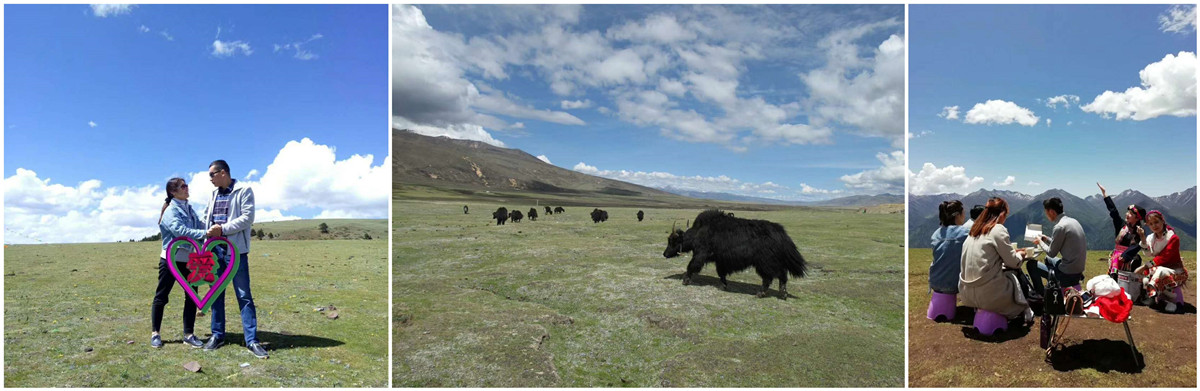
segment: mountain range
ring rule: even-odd
[[[1108,212],[1102,197],[1096,194],[1081,198],[1060,189],[1052,189],[1034,196],[1011,191],[981,189],[966,195],[951,193],[931,195],[910,195],[908,204],[909,238],[909,248],[931,248],[930,237],[939,226],[937,214],[940,202],[957,199],[962,201],[968,211],[972,206],[985,204],[990,197],[1000,197],[1008,201],[1010,213],[1004,225],[1014,237],[1022,235],[1028,223],[1042,224],[1043,232],[1049,236],[1053,227],[1045,217],[1041,201],[1053,197],[1062,199],[1064,206],[1064,214],[1078,220],[1084,229],[1089,249],[1096,250],[1113,249],[1115,234]],[[1151,197],[1135,190],[1127,190],[1111,196],[1122,215],[1126,206],[1133,204],[1152,210],[1163,211],[1167,221],[1181,238],[1181,247],[1185,250],[1196,251],[1196,186],[1182,191],[1161,197]]]
[[[790,206],[816,206],[859,207],[903,203],[903,196],[890,194],[853,196],[813,202],[788,201],[716,192],[695,191],[670,187],[654,188],[581,173],[549,164],[519,149],[504,148],[477,141],[425,136],[403,129],[393,129],[393,180],[395,184],[426,186],[463,192],[524,192],[578,197],[591,196],[626,198],[641,204],[695,204],[707,200],[741,203]]]

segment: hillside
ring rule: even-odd
[[[1059,189],[1053,189],[1036,196],[1007,191],[989,191],[982,189],[965,196],[950,194],[910,196],[909,207],[909,246],[915,248],[930,248],[929,238],[938,227],[937,208],[942,200],[957,199],[963,200],[966,207],[984,203],[992,196],[999,196],[1009,202],[1010,214],[1005,225],[1014,236],[1024,232],[1025,225],[1029,223],[1041,223],[1046,234],[1051,232],[1053,226],[1047,223],[1040,201],[1052,197],[1060,197],[1063,201],[1066,214],[1078,220],[1084,228],[1090,250],[1112,249],[1114,234],[1107,210],[1101,197],[1097,194],[1082,198]],[[1120,208],[1130,204],[1136,204],[1149,210],[1158,209],[1167,214],[1167,223],[1175,228],[1181,239],[1181,246],[1186,250],[1196,250],[1195,186],[1185,191],[1162,197],[1151,197],[1134,190],[1127,190],[1113,196],[1114,203]]]
[[[388,228],[388,219],[304,219],[286,221],[255,223],[253,229],[264,231],[264,240],[272,240],[267,238],[266,234],[274,234],[274,240],[356,240],[365,239],[365,234],[376,240],[387,240]],[[319,225],[323,223],[327,224],[329,233],[325,234],[320,233]]]
[[[395,195],[413,199],[522,200],[534,204],[567,205],[632,205],[652,207],[728,207],[776,209],[787,206],[822,206],[859,207],[903,203],[903,197],[889,194],[870,196],[853,196],[815,202],[785,201],[715,192],[704,192],[670,188],[658,189],[585,174],[548,164],[521,150],[498,147],[477,141],[425,136],[401,129],[393,129],[393,191]]]

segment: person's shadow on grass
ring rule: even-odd
[[[726,291],[751,295],[757,295],[761,289],[760,285],[734,281],[729,281],[727,278],[728,284]],[[720,289],[720,280],[718,277],[698,274],[693,276],[689,285],[704,286],[711,286]],[[768,297],[772,297],[779,298],[779,291],[776,289],[768,289],[767,292]],[[664,277],[664,279],[682,280],[684,274],[680,273]],[[788,292],[787,298],[799,298]],[[778,281],[773,281],[772,286],[777,286]]]
[[[974,326],[974,308],[967,307],[958,307],[956,310],[956,321],[953,323],[965,325],[962,328],[963,337],[983,342],[994,343],[1000,343],[1023,338],[1028,335],[1032,328],[1032,324],[1026,325],[1022,316],[1009,321],[1006,330],[998,330],[991,335],[984,335],[977,330]],[[961,315],[962,308],[966,308],[969,312],[966,317]],[[959,323],[960,318],[962,323]]]
[[[272,332],[259,330],[257,334],[260,343],[264,344],[267,349],[276,351],[297,348],[314,348],[331,347],[344,345],[344,342],[337,340],[314,336],[298,335],[286,332]],[[226,343],[237,342],[240,344],[244,339],[244,335],[240,333],[226,333],[225,338]]]
[[[1089,339],[1079,343],[1057,348],[1051,352],[1049,362],[1056,371],[1067,372],[1087,368],[1106,373],[1113,371],[1130,374],[1141,373],[1144,366],[1144,356],[1138,352],[1136,361],[1128,342],[1107,339],[1101,340]],[[1142,365],[1138,365],[1140,361]]]

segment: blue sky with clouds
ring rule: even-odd
[[[208,189],[207,164],[218,157],[228,160],[236,177],[255,186],[259,220],[324,217],[386,217],[390,163],[387,143],[388,13],[386,5],[347,6],[155,5],[5,5],[5,103],[4,112],[5,242],[128,240],[153,234],[167,178],[181,175],[192,185],[193,202],[202,204]]]
[[[426,134],[479,140],[522,150],[564,168],[651,186],[722,192],[790,200],[817,200],[857,194],[899,193],[903,191],[904,6],[804,6],[629,5],[607,6],[520,6],[402,5],[393,7],[393,126]]]
[[[916,194],[975,191],[980,188],[1013,190],[1033,194],[1057,187],[1080,196],[1098,194],[1097,180],[1114,192],[1131,188],[1156,197],[1196,186],[1196,54],[1195,8],[1191,6],[1147,5],[1036,5],[970,6],[914,5],[910,7],[910,190]]]

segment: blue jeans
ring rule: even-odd
[[[247,345],[253,342],[257,342],[257,322],[256,311],[251,292],[248,265],[248,254],[240,254],[239,260],[240,264],[231,284],[236,296],[240,312],[245,341]],[[225,292],[222,292],[215,300],[211,307],[212,318],[211,320],[212,336],[219,340],[224,338],[225,330]],[[218,256],[218,262],[223,268],[227,262],[228,255]]]
[[[1083,274],[1071,274],[1064,272],[1059,269],[1062,259],[1047,257],[1044,262],[1029,261],[1026,266],[1033,290],[1036,294],[1042,294],[1045,290],[1042,280],[1049,278],[1049,272],[1052,268],[1055,276],[1061,287],[1066,287],[1073,286],[1080,283],[1083,277]]]

